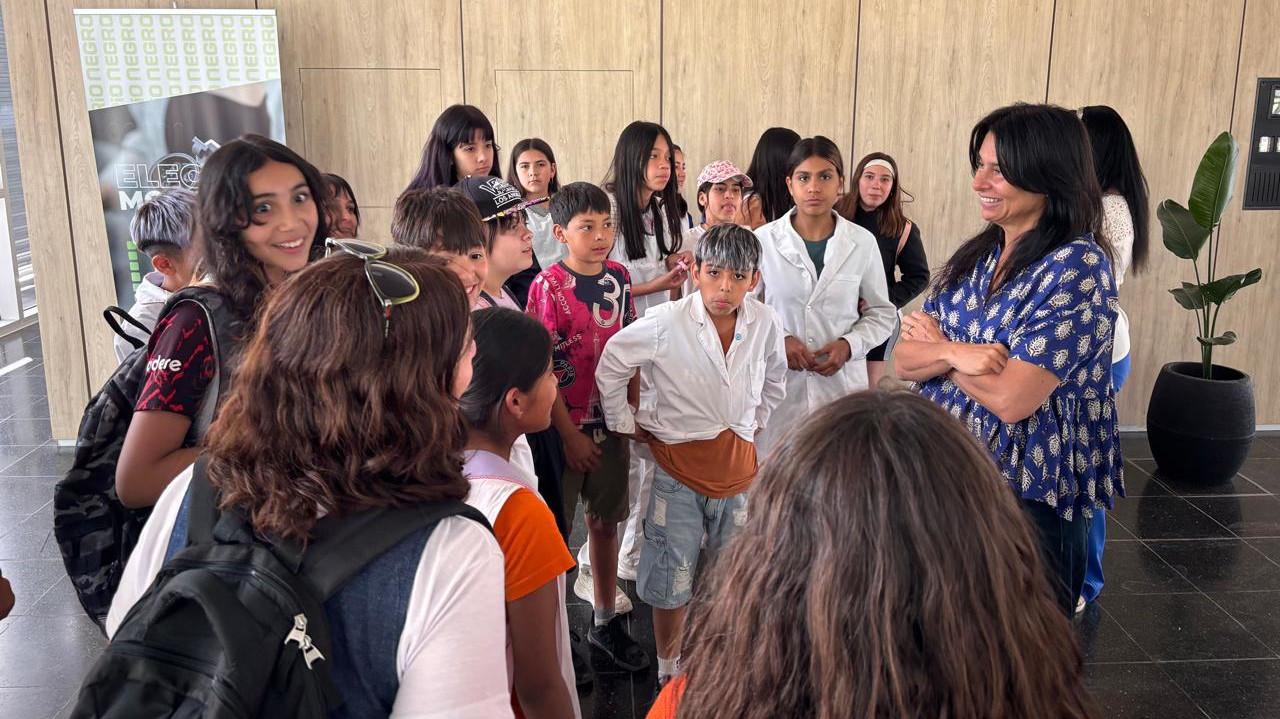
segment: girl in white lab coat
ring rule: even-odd
[[[827,137],[817,136],[799,141],[789,157],[786,183],[796,206],[784,216],[755,230],[763,247],[760,297],[778,313],[783,323],[789,372],[786,397],[757,442],[762,458],[785,431],[828,402],[867,387],[866,354],[886,340],[895,326],[896,310],[889,298],[877,242],[871,233],[837,215],[833,210],[844,182],[842,156],[837,146]],[[865,300],[865,312],[858,311],[859,300]]]

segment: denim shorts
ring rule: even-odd
[[[640,598],[650,605],[662,609],[675,609],[686,605],[692,597],[693,579],[697,572],[700,555],[708,562],[745,523],[747,511],[747,493],[742,493],[721,499],[712,499],[700,494],[672,477],[660,466],[656,466],[648,507],[643,521],[644,539],[638,568],[637,587]]]

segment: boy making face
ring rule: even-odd
[[[660,685],[678,673],[684,622],[701,558],[712,557],[742,526],[746,518],[746,494],[758,467],[754,438],[785,395],[786,365],[783,332],[775,312],[747,295],[759,281],[760,243],[751,231],[728,222],[714,227],[701,238],[694,262],[698,293],[648,310],[644,317],[616,334],[605,348],[595,375],[609,429],[647,444],[655,460],[654,490],[647,504],[637,582],[639,596],[652,607]],[[629,382],[636,371],[653,396],[646,405],[634,410],[627,398]]]

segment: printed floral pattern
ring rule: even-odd
[[[1118,300],[1108,259],[1089,235],[1060,247],[987,296],[1001,248],[980,261],[969,277],[941,291],[932,290],[923,309],[938,320],[943,333],[952,341],[1005,344],[1011,357],[1051,371],[1061,381],[1058,387],[1030,418],[1008,425],[943,375],[921,383],[918,390],[962,422],[990,449],[1004,476],[1023,498],[1043,502],[1057,509],[1059,515],[1071,521],[1077,512],[1090,517],[1094,508],[1111,508],[1115,497],[1124,495],[1122,461],[1110,368],[1112,343]]]

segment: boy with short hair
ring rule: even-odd
[[[785,396],[787,367],[782,324],[772,309],[747,295],[759,282],[760,243],[751,231],[731,223],[716,225],[700,239],[693,268],[699,292],[649,310],[644,317],[616,334],[605,348],[595,375],[607,424],[614,431],[648,444],[658,465],[645,517],[638,581],[639,597],[652,606],[661,685],[678,672],[683,626],[701,551],[713,556],[746,521],[746,492],[758,469],[754,437]],[[654,394],[651,404],[634,411],[628,402],[628,386],[637,369]]]
[[[628,517],[628,450],[627,441],[608,431],[596,386],[596,365],[609,340],[637,318],[627,268],[607,258],[615,240],[609,199],[603,190],[589,183],[577,182],[562,187],[550,203],[554,237],[568,248],[565,259],[540,272],[530,289],[526,311],[546,327],[553,337],[553,369],[559,381],[559,393],[553,413],[553,423],[562,437],[568,468],[562,476],[566,517],[572,518],[580,494],[584,501],[594,580],[594,624],[587,637],[592,645],[606,653],[618,667],[635,672],[649,667],[649,658],[624,629],[615,602],[619,523]]]
[[[430,189],[410,189],[401,194],[395,203],[390,230],[393,240],[397,244],[418,247],[446,260],[462,282],[470,305],[474,305],[480,296],[487,274],[487,263],[485,229],[476,204],[463,192],[443,187]]]
[[[131,239],[136,249],[150,260],[153,271],[145,275],[135,292],[135,302],[127,313],[149,329],[154,329],[159,315],[172,293],[190,284],[200,253],[195,194],[182,187],[167,189],[143,203],[137,210],[130,224]],[[113,342],[117,359],[122,362],[136,347],[125,338],[117,336]],[[128,324],[120,328],[131,336],[145,343],[149,338]]]

